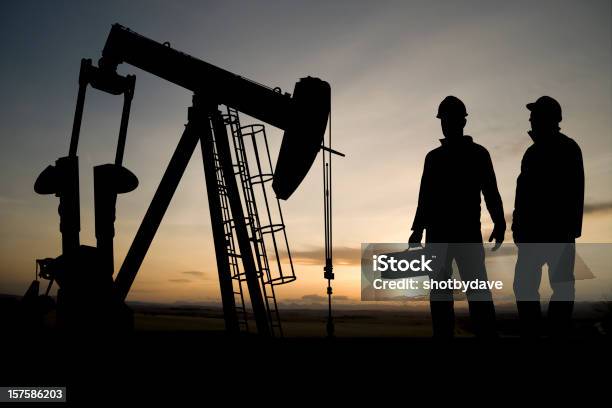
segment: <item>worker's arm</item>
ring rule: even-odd
[[[585,182],[583,160],[580,147],[576,144],[576,149],[573,168],[574,172],[573,177],[572,184],[574,188],[574,192],[573,197],[575,197],[574,206],[574,224],[573,235],[575,239],[581,236],[582,225],[584,204],[584,198]]]
[[[518,243],[522,241],[524,237],[525,227],[526,223],[525,218],[525,214],[526,202],[529,198],[528,177],[528,169],[530,168],[532,160],[532,151],[530,147],[525,153],[521,161],[521,169],[516,184],[514,207],[512,219],[512,224],[511,228],[514,242]]]
[[[431,158],[429,153],[425,158],[425,162],[420,185],[417,210],[414,219],[413,223],[411,228],[413,232],[408,240],[411,247],[420,245],[423,237],[423,232],[427,224],[427,211],[429,199],[429,191],[431,188],[431,175],[430,177],[431,169]]]
[[[483,162],[484,167],[483,170],[482,191],[486,205],[494,224],[493,232],[489,238],[489,242],[495,240],[496,244],[493,250],[496,250],[503,243],[506,227],[506,223],[504,215],[503,204],[498,190],[495,173],[489,153],[485,150]]]

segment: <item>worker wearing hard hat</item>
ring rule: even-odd
[[[484,147],[474,142],[470,136],[464,135],[467,113],[466,108],[461,100],[453,96],[448,96],[440,103],[437,116],[440,120],[444,138],[440,140],[441,145],[426,155],[420,187],[418,206],[412,227],[413,232],[409,240],[411,246],[419,246],[425,230],[427,243],[448,243],[443,267],[431,279],[443,281],[452,277],[452,261],[455,259],[462,281],[487,280],[481,229],[481,193],[484,197],[485,202],[494,223],[494,229],[488,241],[496,240],[495,250],[503,243],[506,226],[503,208],[490,155]],[[470,313],[476,335],[483,337],[495,336],[495,311],[490,291],[485,289],[467,291]],[[431,290],[430,301],[434,337],[449,338],[454,335],[454,310],[453,293],[449,290]]]
[[[575,239],[581,236],[584,196],[584,173],[581,149],[576,142],[560,132],[559,124],[562,119],[561,105],[550,96],[543,96],[526,106],[530,113],[531,131],[528,132],[534,142],[526,151],[523,157],[517,184],[512,227],[513,237],[518,247],[518,257],[515,272],[514,288],[523,334],[530,337],[539,336],[541,325],[541,311],[539,291],[543,265],[547,264],[550,284],[553,292],[548,310],[548,317],[552,334],[564,335],[569,333],[575,293],[574,281]]]

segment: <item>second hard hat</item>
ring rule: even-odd
[[[463,102],[458,98],[454,96],[446,96],[440,104],[438,108],[437,118],[447,117],[451,116],[460,117],[466,117],[468,114],[465,106]]]
[[[526,105],[527,109],[531,111],[539,114],[557,122],[562,122],[562,110],[561,106],[558,101],[553,98],[549,96],[542,96],[532,103]]]

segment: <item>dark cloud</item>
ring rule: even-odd
[[[299,301],[311,303],[324,303],[328,300],[327,296],[325,296],[314,294],[308,294],[310,295],[305,295],[300,298],[302,299],[296,300],[293,301]],[[332,298],[333,301],[338,301],[342,302],[351,301],[351,300],[352,299],[347,296],[341,295],[337,295],[339,296],[334,295]]]
[[[333,300],[340,301],[347,301],[351,300],[348,296],[340,295],[336,295],[338,296],[333,296]]]
[[[324,265],[324,249],[320,247],[308,250],[291,251],[291,256],[294,264],[303,265]],[[360,261],[361,251],[360,247],[333,247],[333,257],[334,265],[338,266],[341,265],[359,265]],[[280,258],[287,259],[286,253],[282,253]]]
[[[130,289],[130,292],[139,293],[153,293],[160,292],[160,290],[159,289],[141,288],[136,288],[138,287]]]
[[[584,214],[586,215],[598,212],[602,212],[612,210],[612,202],[599,202],[595,203],[584,203]],[[510,213],[505,215],[506,220],[510,222],[512,221],[512,214]]]
[[[319,303],[323,302],[327,300],[327,298],[323,296],[314,294],[308,294],[310,295],[305,295],[300,298],[304,301],[310,302]]]
[[[173,279],[168,279],[169,282],[176,283],[190,283],[191,281],[192,280],[181,278],[177,278]]]
[[[201,271],[191,270],[189,271],[184,271],[180,273],[185,274],[191,276],[196,277],[200,279],[208,279],[209,277],[207,273]]]
[[[603,212],[607,211],[612,210],[612,202],[600,202],[596,203],[585,203],[584,208],[584,215],[588,215],[599,212]],[[505,213],[505,219],[508,225],[508,230],[512,223],[513,215],[512,213]],[[482,232],[489,232],[491,231],[486,229]]]
[[[361,263],[361,247],[345,247],[334,247],[333,258],[334,266],[359,266]],[[321,247],[308,250],[294,251],[290,251],[294,264],[303,265],[323,265],[324,261],[324,249]],[[584,207],[584,213],[585,215],[612,210],[612,202],[600,202],[598,203],[586,203]],[[507,235],[508,240],[511,237],[512,213],[506,213],[505,218],[508,224]],[[508,250],[514,255],[514,247],[506,246],[492,255],[507,255]],[[487,240],[490,233],[490,229],[483,228],[483,237]],[[286,260],[286,252],[280,256]],[[341,300],[339,296],[335,296],[334,299]],[[315,295],[306,295],[309,296],[317,296]]]
[[[585,204],[584,209],[584,213],[588,214],[598,212],[612,210],[612,202],[601,202],[599,203],[589,203]]]

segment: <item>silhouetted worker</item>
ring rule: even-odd
[[[464,103],[454,96],[448,96],[440,103],[437,116],[440,120],[444,139],[440,140],[442,145],[427,154],[421,181],[417,211],[412,227],[413,232],[409,240],[411,246],[418,246],[426,229],[426,243],[448,243],[444,266],[434,280],[446,280],[451,278],[453,259],[457,264],[461,278],[465,281],[486,280],[487,276],[484,261],[484,252],[480,218],[481,214],[481,192],[495,225],[489,241],[496,240],[495,250],[503,243],[506,226],[503,208],[490,155],[484,147],[473,142],[472,137],[464,135],[467,112]],[[486,337],[495,335],[495,312],[490,290],[468,290],[467,294],[471,317],[476,335]],[[430,299],[434,337],[448,338],[454,335],[454,306],[452,290],[431,290]]]
[[[552,334],[566,335],[570,328],[575,293],[574,282],[575,239],[581,235],[584,197],[584,174],[581,150],[575,141],[561,133],[559,125],[562,119],[561,105],[554,99],[544,95],[535,102],[526,105],[530,112],[531,131],[528,132],[534,142],[525,152],[521,165],[521,172],[518,176],[512,227],[513,236],[518,248],[518,257],[515,271],[514,290],[524,336],[538,336],[541,322],[541,310],[539,290],[543,265],[547,263],[550,284],[553,291],[548,311]]]

